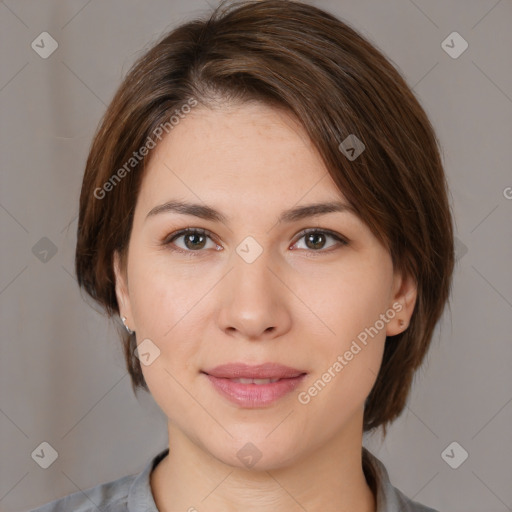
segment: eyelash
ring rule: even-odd
[[[187,250],[173,246],[172,247],[174,241],[182,236],[190,234],[197,234],[206,236],[216,243],[212,238],[213,234],[208,230],[201,228],[184,228],[165,237],[162,243],[162,245],[172,251],[183,253],[194,256],[205,251],[203,249],[195,250]],[[302,238],[311,233],[327,235],[337,241],[339,245],[337,246],[333,246],[327,249],[321,249],[317,250],[311,249],[306,249],[307,252],[312,253],[328,253],[334,250],[349,244],[349,242],[343,237],[335,232],[325,229],[313,228],[309,228],[298,233],[297,238],[293,245],[297,244]]]

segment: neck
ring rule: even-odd
[[[160,462],[151,475],[151,488],[159,512],[170,512],[176,510],[218,512],[238,511],[257,512],[315,512],[319,511],[354,512],[375,512],[375,498],[365,478],[362,466],[362,435],[359,431],[358,439],[354,439],[354,433],[344,433],[331,440],[328,445],[312,448],[311,452],[301,458],[279,468],[258,470],[235,467],[224,463],[194,443],[178,428],[169,424],[169,438],[172,442],[168,455]]]

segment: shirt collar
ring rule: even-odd
[[[142,472],[138,474],[130,487],[128,495],[128,512],[159,512],[157,508],[152,494],[150,482],[150,474],[157,465],[169,452],[169,447],[155,456],[145,467]]]
[[[362,449],[362,457],[363,471],[367,481],[376,499],[376,512],[388,512],[400,510],[401,505],[397,491],[390,483],[388,472],[382,462],[364,447]],[[169,451],[168,448],[155,456],[136,477],[129,489],[128,502],[128,512],[158,512],[151,490],[150,481],[150,475],[152,471],[161,460],[166,457]]]
[[[364,447],[363,448],[362,457],[363,471],[369,486],[374,494],[376,502],[376,512],[389,512],[397,510],[401,510],[401,506],[398,500],[397,491],[391,484],[388,473],[383,463]]]

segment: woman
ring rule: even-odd
[[[449,297],[453,264],[453,231],[446,182],[434,132],[426,114],[400,75],[379,51],[347,25],[319,9],[296,1],[262,0],[219,6],[208,20],[188,22],[172,31],[135,63],[111,103],[96,134],[87,161],[80,200],[76,268],[79,284],[113,316],[119,314],[126,328],[123,345],[133,389],[148,389],[168,418],[169,448],[152,458],[143,471],[61,499],[40,508],[41,512],[67,510],[152,511],[326,511],[377,512],[434,510],[409,499],[391,484],[383,464],[361,445],[363,432],[385,427],[403,412],[414,373],[426,354],[436,324]]]

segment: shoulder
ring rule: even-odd
[[[146,512],[158,512],[151,492],[150,477],[152,471],[155,467],[168,453],[169,449],[167,448],[149,460],[140,473],[125,476],[90,488],[83,491],[79,491],[46,504],[28,512],[124,512],[144,510]]]
[[[365,448],[363,446],[363,468],[366,478],[376,497],[377,506],[376,507],[376,512],[394,512],[399,510],[401,512],[438,512],[436,510],[414,501],[406,496],[390,482],[388,473],[383,463],[375,456]]]
[[[412,500],[403,494],[399,489],[393,488],[393,490],[396,496],[397,501],[400,507],[399,510],[405,512],[438,512],[438,511],[422,504]]]
[[[31,510],[30,512],[97,512],[99,508],[103,512],[126,512],[128,509],[128,498],[129,490],[137,475],[129,475],[116,480],[104,483],[83,491],[79,491],[46,504],[36,509]]]

